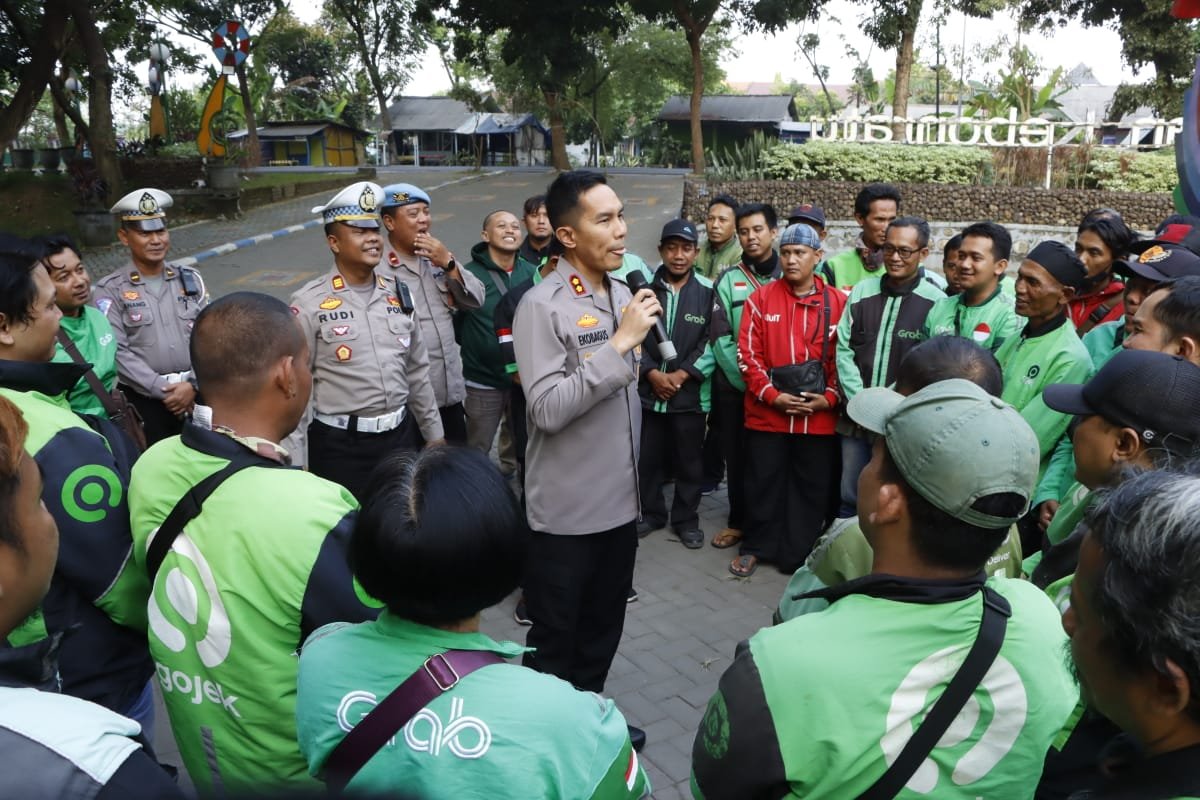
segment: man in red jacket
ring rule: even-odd
[[[744,536],[738,555],[728,569],[737,577],[748,577],[756,570],[759,560],[773,562],[782,572],[792,572],[802,564],[832,512],[837,492],[839,442],[835,433],[837,390],[834,331],[846,304],[846,296],[813,273],[824,252],[813,228],[800,224],[787,227],[780,239],[781,280],[762,286],[747,299],[740,328],[738,353],[747,385],[745,397],[747,513]]]

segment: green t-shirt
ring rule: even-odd
[[[432,700],[386,745],[373,756],[348,784],[347,790],[383,797],[398,791],[412,797],[565,798],[621,800],[649,795],[649,780],[631,746],[626,721],[610,699],[576,689],[560,679],[513,663],[487,665],[464,677],[454,688]],[[344,737],[374,706],[417,670],[430,655],[452,649],[486,651],[513,659],[526,649],[512,642],[497,642],[482,633],[449,632],[415,623],[385,612],[376,621],[353,625],[342,623],[323,627],[306,642],[300,659],[297,725],[300,745],[313,776],[321,776],[327,758]]]
[[[1050,409],[1043,400],[1042,392],[1047,385],[1057,383],[1084,384],[1092,372],[1091,358],[1068,320],[1042,335],[1027,337],[1025,332],[1010,338],[995,353],[1004,375],[1002,399],[1015,407],[1030,426],[1038,438],[1041,457],[1038,480],[1046,470],[1053,451],[1069,424],[1070,416]]]
[[[91,364],[102,385],[111,392],[117,381],[116,357],[117,347],[113,329],[105,315],[96,308],[84,305],[80,317],[63,316],[60,323],[62,329],[76,345],[84,359]],[[81,378],[68,393],[67,397],[72,409],[78,413],[99,416],[107,416],[104,406],[92,390],[85,378]],[[58,363],[72,363],[73,359],[59,342],[52,361]]]
[[[858,523],[857,516],[838,521],[818,541],[804,564],[792,576],[781,597],[774,621],[778,624],[801,615],[823,610],[829,606],[828,601],[820,598],[794,599],[799,595],[833,586],[868,575],[873,566],[873,551]],[[1019,532],[1014,524],[1005,540],[983,567],[990,576],[1020,578],[1022,567],[1022,552]]]
[[[963,662],[978,633],[983,604],[978,591],[966,599],[939,603],[906,603],[856,593],[837,600],[829,609],[758,631],[727,670],[702,719],[693,749],[693,794],[700,798],[788,797],[793,798],[854,798],[875,782],[895,758]],[[1007,599],[1013,610],[999,655],[955,722],[897,797],[957,800],[1033,798],[1045,755],[1075,706],[1079,693],[1062,657],[1066,639],[1057,611],[1038,588],[1019,579],[991,578],[987,584]]]
[[[998,287],[996,291],[983,303],[977,306],[963,306],[961,294],[939,299],[929,311],[922,334],[926,338],[942,335],[951,335],[969,339],[994,352],[1009,338],[1018,334],[1024,321],[1016,315],[1013,300]]]
[[[235,794],[285,786],[314,788],[298,745],[294,721],[299,647],[313,630],[332,621],[368,619],[378,614],[361,600],[344,556],[356,512],[356,501],[345,488],[310,473],[263,460],[263,466],[251,466],[226,479],[205,502],[200,513],[176,539],[158,571],[148,600],[150,651],[156,665],[158,681],[184,765],[201,796],[227,791]],[[189,489],[224,466],[244,446],[221,434],[187,425],[183,437],[171,437],[151,447],[135,465],[130,491],[135,569],[145,574],[148,543],[177,502]]]

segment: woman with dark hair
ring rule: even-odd
[[[52,583],[59,546],[58,526],[42,501],[43,480],[37,463],[25,450],[30,427],[14,403],[0,395],[0,638],[9,644],[0,651],[0,777],[0,796],[32,798],[66,797],[119,798],[182,798],[182,793],[144,750],[137,723],[98,705],[59,693],[61,686],[56,660],[60,637],[55,636],[17,645]]]
[[[822,610],[830,604],[822,599],[796,599],[799,595],[865,576],[871,571],[873,552],[855,517],[837,520],[817,543],[804,565],[797,569],[784,591],[774,618],[775,624],[808,613]],[[904,356],[897,369],[894,390],[907,396],[942,380],[963,379],[970,381],[995,397],[999,397],[1003,388],[1001,369],[993,353],[968,339],[956,336],[940,335],[924,341]],[[989,574],[1019,577],[1021,573],[1022,553],[1019,537],[1015,527],[986,565]]]
[[[57,305],[62,314],[60,330],[74,345],[83,361],[89,363],[103,388],[110,393],[115,388],[117,377],[116,355],[117,349],[113,328],[104,313],[92,304],[93,296],[91,278],[78,248],[67,234],[56,234],[36,240],[45,250],[41,263],[54,283]],[[68,393],[67,397],[72,409],[81,414],[108,416],[104,405],[84,376]],[[65,348],[60,335],[53,362],[73,364],[76,360]]]
[[[1128,227],[1119,213],[1112,209],[1103,208],[1090,211],[1082,219],[1078,228],[1075,251],[1087,270],[1087,284],[1070,301],[1067,312],[1081,337],[1098,325],[1120,319],[1125,312],[1122,297],[1125,284],[1114,276],[1114,263],[1125,258],[1138,238],[1137,234]]]
[[[481,612],[508,596],[519,584],[529,536],[524,516],[505,480],[483,452],[468,448],[443,447],[390,457],[374,473],[349,546],[351,566],[363,589],[387,606],[377,621],[356,624],[336,623],[316,630],[304,645],[300,662],[297,715],[300,746],[312,774],[335,786],[348,781],[347,790],[382,795],[400,792],[420,798],[477,796],[583,798],[644,796],[650,788],[630,741],[626,722],[611,700],[580,691],[556,677],[504,661],[526,650],[513,642],[497,642],[480,631]],[[438,673],[447,666],[451,676],[420,696],[419,711],[406,720],[389,715],[394,743],[380,746],[357,771],[342,768],[341,741],[386,697],[411,678]]]

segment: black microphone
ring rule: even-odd
[[[660,319],[656,318],[651,332],[663,363],[677,359],[677,354],[676,348],[669,338]],[[634,294],[645,288],[650,288],[643,272],[635,269],[626,276],[626,282]]]

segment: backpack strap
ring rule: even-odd
[[[85,359],[75,343],[61,327],[57,333],[57,340],[76,364],[87,364],[89,368],[84,377],[90,389],[95,395],[110,418],[116,416],[120,411],[108,390],[103,386],[91,364]]]
[[[918,728],[905,745],[896,759],[879,779],[859,796],[857,800],[891,800],[901,791],[950,726],[986,675],[999,652],[1005,637],[1008,619],[1012,613],[1009,601],[986,585],[982,590],[983,610],[977,637],[961,666]]]
[[[256,466],[285,468],[285,466],[252,454],[248,450],[233,457],[225,467],[210,475],[188,490],[176,504],[153,536],[146,553],[146,569],[152,585],[170,548],[185,526],[200,514],[203,503],[223,482],[245,468]]]
[[[324,765],[326,788],[339,797],[346,785],[371,758],[423,708],[443,693],[452,689],[466,676],[483,667],[504,662],[503,658],[490,651],[468,650],[450,650],[431,656],[413,673],[355,725],[331,752]]]

